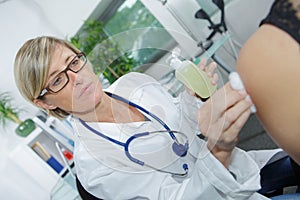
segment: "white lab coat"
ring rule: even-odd
[[[168,145],[168,134],[165,138],[156,138],[154,143],[153,140],[137,142],[130,147],[131,152],[144,162],[163,170],[174,172],[183,172],[182,164],[186,163],[189,167],[188,177],[183,178],[175,177],[168,173],[160,172],[132,162],[125,156],[123,147],[106,140],[86,129],[78,120],[74,119],[74,126],[76,131],[74,156],[77,175],[84,188],[93,195],[105,199],[149,199],[153,200],[190,199],[239,199],[268,199],[255,192],[260,189],[260,178],[259,174],[260,168],[279,150],[269,151],[264,151],[261,157],[259,152],[255,152],[255,160],[246,152],[238,148],[234,150],[229,170],[236,175],[236,180],[232,175],[206,148],[206,142],[198,138],[199,130],[195,119],[197,108],[201,106],[201,102],[184,91],[178,98],[174,98],[155,80],[147,75],[133,72],[123,76],[106,90],[119,95],[143,107],[156,115],[166,123],[173,130],[180,130],[187,135],[189,142],[189,151],[186,157],[180,158],[174,154]],[[154,120],[148,117],[151,121],[118,124],[114,123],[87,123],[93,128],[124,143],[130,135],[140,132],[154,130],[165,130],[162,126]]]

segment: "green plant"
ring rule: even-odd
[[[6,125],[8,120],[12,121],[20,125],[22,122],[19,117],[18,115],[19,115],[20,110],[13,106],[12,107],[11,101],[12,103],[12,99],[9,93],[8,92],[4,92],[0,94],[0,122],[4,128]]]
[[[15,131],[17,135],[24,137],[28,136],[35,128],[35,124],[33,120],[31,119],[27,119],[23,121],[19,118],[19,114],[22,110],[19,109],[13,106],[12,105],[12,100],[11,95],[7,92],[2,92],[4,93],[0,93],[0,123],[5,129],[8,120],[17,123],[18,125]]]
[[[90,62],[93,64],[94,72],[99,76],[101,72],[107,80],[111,83],[113,82],[121,76],[131,71],[133,71],[137,63],[128,52],[123,53],[117,43],[105,33],[102,22],[94,20],[88,20],[84,22],[84,23],[79,32],[74,36],[70,38],[70,42],[76,47],[87,54]]]

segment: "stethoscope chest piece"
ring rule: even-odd
[[[176,142],[175,141],[172,145],[173,152],[180,157],[182,157],[186,156],[188,149],[188,143],[182,144]]]

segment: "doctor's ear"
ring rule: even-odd
[[[49,104],[43,100],[39,99],[34,99],[33,102],[37,107],[42,108],[48,110],[52,110],[57,108],[57,106],[50,104]]]

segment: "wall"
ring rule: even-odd
[[[72,36],[79,28],[93,10],[100,0],[91,0],[87,1],[81,0],[41,0],[37,1],[31,0],[9,0],[7,1],[0,1],[0,25],[1,29],[0,34],[0,82],[0,92],[10,91],[13,96],[15,105],[20,106],[29,112],[22,113],[21,118],[32,117],[37,110],[23,99],[18,92],[14,82],[13,73],[13,60],[18,49],[27,39],[42,35],[51,35],[64,38],[67,36]],[[1,176],[0,185],[0,199],[7,199],[21,200],[32,199],[33,193],[36,199],[46,199],[43,190],[39,190],[39,186],[34,183],[30,178],[23,174],[19,173],[18,168],[21,166],[16,166],[7,158],[7,154],[23,140],[13,132],[17,125],[10,122],[5,130],[0,127],[0,172]]]

